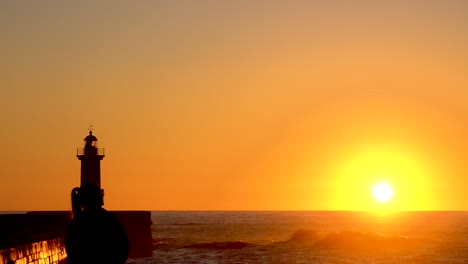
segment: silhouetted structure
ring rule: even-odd
[[[72,204],[74,215],[83,215],[84,211],[91,212],[87,207],[100,208],[93,211],[100,211],[100,215],[109,213],[100,207],[105,203],[103,201],[104,191],[101,186],[100,162],[104,157],[104,148],[97,148],[97,139],[93,134],[90,127],[89,135],[84,138],[85,143],[83,148],[77,149],[77,156],[81,163],[81,180],[80,187],[74,188],[72,192]],[[140,257],[147,257],[152,256],[151,217],[151,212],[147,211],[111,211],[112,217],[102,216],[112,222],[110,218],[116,218],[121,224],[127,235],[130,246],[130,251],[127,250],[128,255],[133,258]],[[123,252],[126,251],[117,245],[113,245],[116,247],[114,251],[119,250]],[[115,263],[113,262],[102,262],[105,263]],[[114,227],[118,230],[120,228]]]
[[[104,148],[97,148],[97,138],[93,135],[91,130],[88,136],[84,139],[85,143],[85,148],[77,148],[77,156],[81,163],[81,186],[89,184],[93,184],[101,188],[100,169],[100,162],[104,157]]]
[[[128,257],[129,251],[129,243],[127,235],[122,226],[116,217],[103,208],[104,202],[104,192],[101,188],[100,169],[100,162],[104,157],[104,149],[97,149],[97,138],[92,134],[91,127],[89,134],[84,140],[85,142],[84,148],[77,149],[77,156],[81,163],[81,181],[80,186],[73,189],[71,194],[73,218],[68,229],[65,244],[69,262],[72,264],[91,263],[125,263]]]

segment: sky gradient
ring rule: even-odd
[[[93,124],[100,147],[106,148],[106,156],[101,163],[103,187],[106,191],[105,208],[110,209],[180,210],[372,210],[385,208],[395,210],[468,210],[466,188],[468,184],[468,82],[466,78],[468,57],[468,5],[464,1],[288,1],[201,1],[0,1],[0,97],[2,150],[0,157],[0,210],[70,210],[70,190],[79,185],[80,165],[75,149],[81,147],[89,125]],[[387,204],[377,204],[371,197],[371,186],[380,180],[392,183],[396,197]]]

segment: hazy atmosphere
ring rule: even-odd
[[[102,186],[105,190],[105,208],[115,210],[373,210],[468,210],[466,187],[468,183],[468,82],[466,78],[468,67],[468,6],[466,1],[213,1],[0,1],[0,97],[2,150],[0,154],[0,210],[70,210],[70,190],[80,183],[80,162],[76,156],[76,148],[82,148],[90,126],[107,154],[101,163]],[[384,181],[392,187],[393,199],[384,204],[372,198],[372,185]]]

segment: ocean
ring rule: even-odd
[[[468,263],[468,212],[399,212],[387,213],[332,211],[249,211],[245,212],[219,211],[202,212],[198,211],[154,211],[152,214],[153,258],[131,259],[127,263],[135,264],[158,263],[205,263],[209,264],[220,263]]]

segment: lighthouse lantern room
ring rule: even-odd
[[[104,148],[97,148],[97,139],[92,133],[92,129],[90,129],[89,134],[84,140],[85,142],[84,148],[77,148],[77,156],[81,163],[81,186],[88,184],[94,184],[101,188],[100,169],[100,162],[104,157]]]

